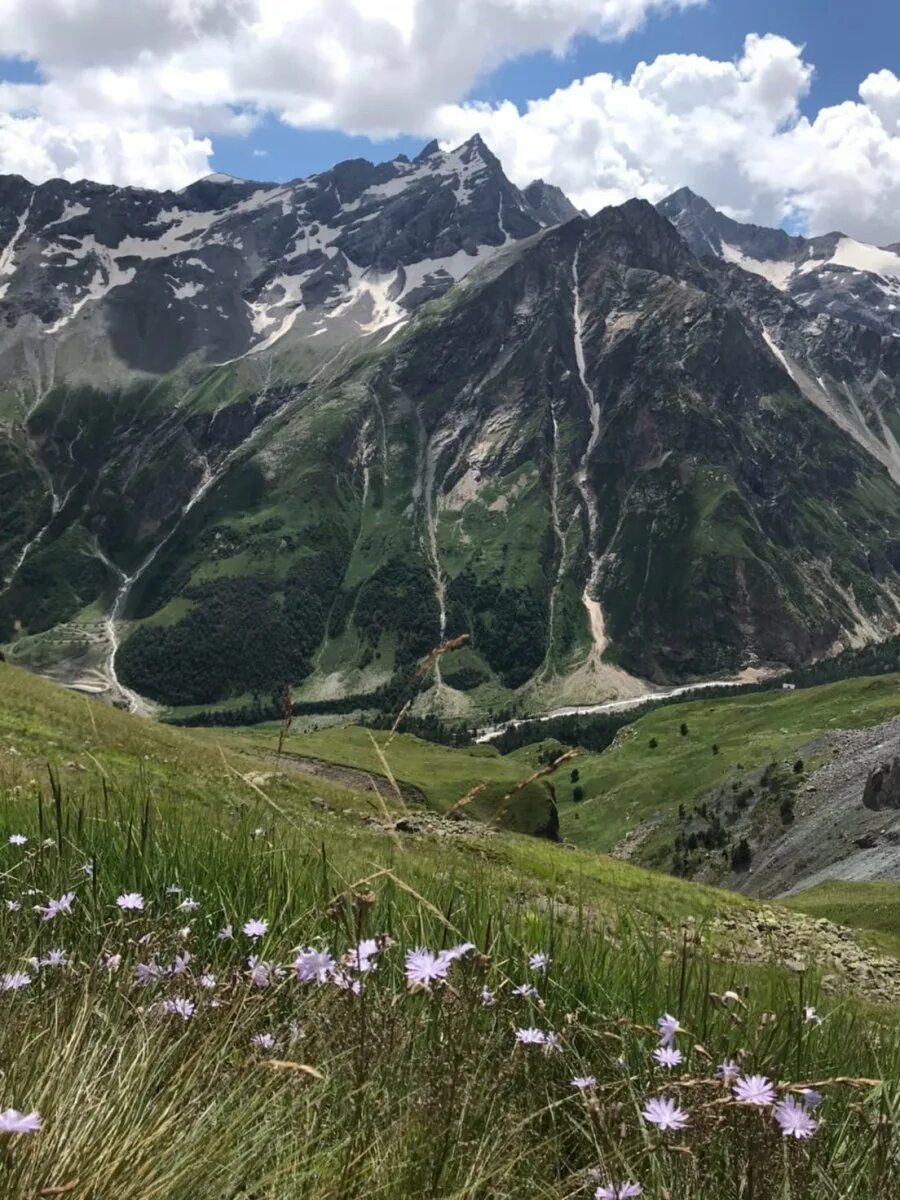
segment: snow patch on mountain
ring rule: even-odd
[[[761,276],[783,291],[787,290],[788,284],[796,269],[796,265],[789,261],[767,260],[757,260],[745,254],[737,247],[724,242],[720,245],[724,261],[735,264],[748,271]]]
[[[847,236],[840,240],[834,253],[828,261],[837,265],[886,277],[900,278],[900,254],[858,241]]]
[[[104,305],[103,322],[91,322],[91,338],[106,330],[110,354],[134,370],[169,371],[187,354],[228,361],[269,348],[291,329],[322,335],[312,320],[297,326],[299,313],[320,313],[340,339],[369,334],[405,322],[416,307],[441,296],[482,262],[576,213],[563,194],[540,183],[520,192],[503,174],[502,167],[478,137],[447,152],[434,143],[412,162],[403,156],[378,166],[356,159],[304,180],[259,185],[217,172],[175,193],[54,180],[37,188],[9,178],[6,208],[0,208],[0,301],[11,305],[4,324],[24,337],[74,336],[73,317]],[[154,338],[147,340],[142,312],[147,306],[154,310]]]

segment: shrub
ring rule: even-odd
[[[738,871],[743,871],[748,869],[752,861],[752,851],[749,843],[746,838],[741,838],[732,851],[731,858],[731,865],[733,870]]]

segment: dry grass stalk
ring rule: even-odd
[[[286,688],[282,706],[282,716],[276,758],[276,773],[279,768],[280,760],[282,753],[284,741],[289,732],[293,722],[293,691],[289,684]]]
[[[486,785],[482,783],[476,785],[472,788],[459,800],[454,805],[448,812],[446,816],[451,817],[472,803],[472,801],[486,789]]]
[[[324,1079],[324,1075],[317,1069],[309,1065],[295,1062],[289,1060],[269,1059],[263,1061],[258,1065],[279,1071],[288,1071],[307,1076],[319,1080]]]
[[[503,799],[501,806],[492,819],[492,823],[497,823],[506,814],[514,799],[530,785],[555,773],[559,768],[577,757],[579,751],[571,750],[563,754],[552,763],[542,768],[526,778],[518,782],[513,788]]]

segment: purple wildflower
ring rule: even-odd
[[[688,1123],[688,1115],[671,1098],[661,1097],[649,1099],[642,1110],[642,1117],[647,1123],[655,1125],[662,1131],[671,1130],[682,1130]]]
[[[268,931],[268,922],[265,918],[247,920],[242,927],[242,932],[248,937],[255,940],[265,936]]]
[[[193,1001],[185,998],[176,998],[162,1000],[162,1010],[165,1014],[179,1016],[182,1020],[186,1022],[193,1016],[196,1007]]]
[[[417,948],[407,952],[405,962],[405,972],[408,986],[429,989],[433,983],[445,981],[451,963],[439,954],[435,954],[423,948]]]
[[[667,1013],[657,1020],[657,1024],[659,1031],[661,1045],[664,1047],[672,1046],[678,1033],[682,1032],[683,1028],[677,1018]]]
[[[596,1084],[596,1078],[593,1076],[575,1076],[570,1082],[570,1086],[578,1090],[587,1090],[593,1088]]]
[[[729,1082],[738,1078],[741,1074],[741,1068],[738,1063],[731,1059],[725,1059],[716,1069],[715,1074],[716,1078]]]
[[[273,962],[260,960],[255,956],[251,956],[248,960],[248,967],[250,974],[250,981],[253,986],[260,988],[267,988],[284,974]]]
[[[375,970],[377,966],[376,958],[380,954],[382,947],[376,939],[365,939],[347,953],[344,958],[344,965],[350,970],[365,974]]]
[[[805,1088],[801,1093],[804,1105],[810,1110],[814,1110],[820,1106],[823,1098],[820,1092],[812,1088]]]
[[[792,1137],[798,1140],[807,1140],[814,1135],[818,1127],[818,1123],[811,1115],[805,1106],[792,1097],[787,1097],[779,1102],[774,1109],[774,1117],[784,1137]]]
[[[477,948],[470,942],[465,942],[440,952],[439,958],[448,964],[460,960]]]
[[[32,981],[30,976],[26,972],[20,971],[15,971],[0,975],[0,991],[13,991],[20,990],[30,985]]]
[[[8,843],[15,846],[23,846],[27,844],[28,839],[25,835],[19,834],[14,834],[9,836]]]
[[[733,1091],[736,1103],[749,1106],[766,1107],[774,1103],[775,1099],[775,1090],[773,1084],[763,1075],[742,1076],[734,1085]]]
[[[199,902],[192,897],[188,896],[177,907],[177,911],[192,912],[196,911],[200,906]]]
[[[257,1033],[252,1036],[251,1042],[254,1047],[261,1050],[268,1051],[275,1049],[276,1045],[276,1039],[272,1033],[266,1032],[264,1033]]]
[[[628,1182],[616,1185],[602,1186],[598,1187],[595,1192],[595,1200],[631,1200],[642,1195],[642,1189],[639,1184]]]
[[[683,1063],[683,1056],[681,1052],[670,1046],[661,1046],[653,1053],[653,1057],[657,1064],[666,1068],[671,1069]]]
[[[191,960],[191,953],[186,950],[182,953],[176,955],[172,965],[169,969],[169,974],[174,977],[185,974],[188,970],[189,964]]]
[[[0,1134],[30,1134],[40,1130],[43,1123],[41,1116],[36,1110],[26,1114],[13,1109],[9,1108],[0,1112]]]
[[[145,903],[141,893],[131,892],[129,893],[124,893],[117,897],[116,903],[120,910],[125,911],[143,911]]]
[[[66,952],[62,949],[57,948],[49,951],[45,957],[39,961],[39,966],[44,967],[62,967],[66,965],[67,961],[67,957]]]
[[[549,956],[543,952],[536,952],[530,956],[528,964],[533,971],[545,972],[549,967],[551,960]]]
[[[299,983],[315,983],[322,984],[326,983],[336,964],[327,950],[316,950],[312,948],[305,948],[300,951],[293,965]]]
[[[71,914],[71,906],[75,898],[75,892],[68,892],[56,900],[50,900],[46,906],[38,906],[37,910],[42,914],[42,920],[47,921],[55,919],[60,914]]]
[[[206,990],[214,990],[217,985],[216,977],[210,973],[205,973],[200,975],[197,981],[200,987]]]
[[[6,907],[9,912],[17,912],[21,910],[21,902],[16,900],[8,899],[6,902]]]
[[[331,979],[332,983],[341,990],[349,991],[355,995],[360,995],[362,991],[362,984],[358,979],[354,979],[346,970],[338,969],[333,972]]]
[[[484,1007],[490,1007],[494,1005],[496,1001],[494,993],[488,988],[484,987],[481,993],[481,1002]]]
[[[147,986],[164,978],[165,976],[165,970],[154,959],[147,963],[139,963],[134,966],[134,977],[137,985],[143,987]]]
[[[542,1045],[546,1044],[547,1036],[544,1031],[533,1027],[520,1028],[515,1031],[516,1042],[519,1044],[530,1045]]]
[[[217,934],[217,939],[225,941],[233,939],[233,926],[229,923],[222,927]]]
[[[526,982],[519,985],[513,989],[511,994],[516,997],[520,997],[529,999],[538,997],[539,994],[537,990],[532,984]]]

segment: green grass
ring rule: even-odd
[[[439,813],[447,813],[476,788],[483,789],[464,805],[464,812],[517,831],[531,832],[544,827],[548,820],[550,799],[546,784],[540,781],[523,788],[508,802],[507,798],[530,771],[522,772],[517,764],[481,747],[459,750],[430,743],[406,733],[392,737],[385,731],[370,731],[353,726],[326,729],[310,734],[289,736],[284,743],[285,752],[313,758],[362,770],[381,777],[385,776],[385,766],[373,741],[382,749],[389,744],[390,769],[398,783],[408,785],[422,793],[430,806]],[[272,748],[274,730],[270,729],[232,734],[229,740],[233,745]]]
[[[900,883],[876,882],[851,882],[831,881],[801,892],[784,902],[789,908],[854,928],[862,932],[869,943],[882,950],[900,957]]]
[[[22,670],[0,663],[0,789],[27,788],[47,782],[48,766],[58,773],[65,787],[83,791],[97,790],[104,780],[109,787],[132,787],[136,779],[153,794],[156,802],[169,809],[188,804],[206,809],[222,805],[243,807],[254,794],[239,775],[262,776],[272,772],[272,764],[243,750],[225,749],[215,737],[201,738],[149,720],[135,718],[95,701],[58,688]],[[276,799],[297,807],[318,796],[340,808],[361,807],[358,795],[323,781],[314,782],[298,778],[288,786],[274,781],[273,792]]]
[[[294,777],[254,786],[228,767],[261,762],[235,742],[155,726],[55,689],[16,670],[0,667],[0,885],[19,908],[0,903],[0,972],[28,970],[29,987],[0,991],[0,1108],[42,1113],[41,1132],[2,1139],[0,1192],[13,1198],[57,1194],[126,1200],[572,1200],[592,1195],[597,1182],[639,1179],[651,1200],[886,1200],[900,1188],[900,1041],[893,1015],[865,1013],[849,1001],[820,998],[814,976],[737,966],[708,944],[705,918],[749,902],[585,853],[509,834],[403,839],[359,820],[365,805],[329,813],[312,804],[305,782]],[[824,1095],[821,1128],[810,1146],[782,1141],[768,1113],[738,1108],[711,1072],[726,1054],[788,1087],[816,1081]],[[363,976],[361,992],[297,983],[290,968],[299,946],[327,947],[341,957],[363,937],[380,941],[379,968]],[[431,992],[409,992],[403,980],[404,952],[414,947],[447,948],[462,940],[476,945]],[[657,1136],[640,1120],[640,1105],[656,1094],[675,1095],[691,1115],[684,1134]],[[685,1066],[666,1076],[652,1064],[656,1019],[666,1010],[680,1017]],[[558,1035],[558,1051],[516,1045],[515,1029],[530,1026]],[[255,987],[246,961],[250,952],[288,973]],[[45,922],[32,908],[72,891],[71,912]],[[179,970],[137,987],[133,969],[151,963]],[[128,890],[142,893],[145,911],[123,915],[115,898]],[[268,921],[266,936],[253,943],[240,929],[250,917]],[[174,997],[196,1005],[188,1021],[159,1008]],[[54,947],[65,949],[65,967],[29,968]],[[56,767],[70,753],[89,766],[56,780]],[[528,956],[540,949],[552,959],[547,973],[528,969]],[[821,1007],[823,1026],[802,1022],[806,1003]],[[499,760],[481,750],[470,761],[487,771]],[[743,1002],[724,1006],[711,993],[740,992]],[[576,1074],[597,1081],[587,1094],[571,1087]],[[527,978],[538,992],[531,1000],[512,993]],[[253,1046],[260,1033],[273,1035],[272,1051]],[[54,765],[54,784],[38,768],[44,756]],[[24,848],[8,843],[11,833],[28,836]],[[880,1084],[827,1082],[861,1076]],[[694,917],[686,938],[678,922]],[[230,922],[232,941],[216,934]],[[189,895],[200,907],[178,908]]]
[[[720,785],[773,761],[796,757],[802,747],[829,730],[868,727],[895,716],[900,702],[900,675],[842,681],[822,687],[790,692],[776,691],[662,707],[622,730],[613,746],[602,754],[583,753],[576,763],[585,800],[574,805],[567,776],[558,788],[563,835],[580,847],[610,851],[629,831],[645,820],[661,817],[669,824],[682,804],[689,806]],[[535,764],[539,743],[510,755],[521,772]],[[688,725],[688,737],[679,735],[682,721]]]

